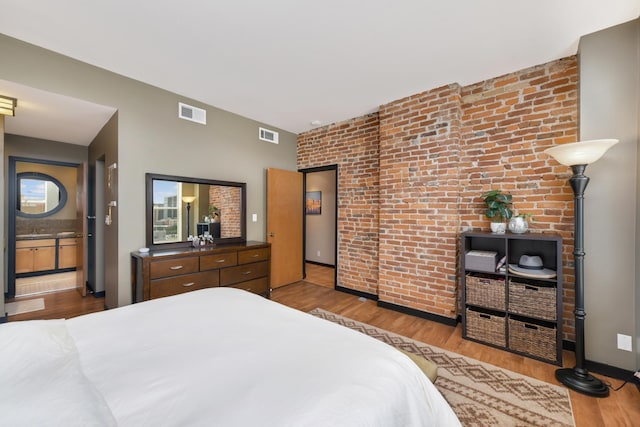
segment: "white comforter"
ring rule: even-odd
[[[81,390],[67,393],[82,403],[81,395],[90,401],[83,408],[90,414],[64,424],[55,418],[45,425],[87,425],[86,418],[93,414],[97,425],[144,426],[426,426],[456,426],[460,423],[441,395],[410,359],[391,347],[367,336],[243,291],[226,288],[214,288],[155,300],[63,321],[44,321],[35,323],[54,326],[65,347],[77,378],[72,384],[61,384],[60,394],[81,384]],[[0,425],[18,425],[22,412],[39,411],[38,406],[0,391]],[[4,352],[0,351],[0,383],[5,390],[5,380],[24,381],[24,378],[4,378],[2,372],[19,368],[7,365]],[[0,348],[5,347],[4,328],[17,329],[18,323],[0,326]],[[13,355],[9,360],[15,364],[21,357]],[[15,418],[1,418],[8,413]]]

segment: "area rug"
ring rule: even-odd
[[[569,395],[566,389],[482,362],[387,331],[316,308],[309,313],[373,337],[395,347],[424,357],[438,366],[438,376],[435,385],[451,406],[463,425],[477,427],[492,426],[575,426]]]
[[[5,310],[8,316],[26,313],[41,310],[45,308],[44,298],[37,298],[33,299],[23,300],[13,302],[5,303]]]

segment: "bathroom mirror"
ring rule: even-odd
[[[190,245],[189,236],[211,236],[214,243],[228,243],[246,241],[246,183],[241,183],[147,173],[146,178],[146,235],[147,247],[155,249],[170,248]]]
[[[60,181],[49,175],[37,172],[23,172],[17,174],[17,204],[16,215],[23,217],[36,218],[43,218],[54,214],[59,211],[65,206],[67,199],[67,191]]]

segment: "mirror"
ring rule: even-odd
[[[246,240],[246,183],[241,183],[153,174],[146,174],[146,233],[147,247],[155,249],[170,248],[190,245],[189,236],[211,236],[214,243],[239,242]]]
[[[17,207],[16,214],[21,217],[38,218],[46,217],[54,214],[59,211],[65,206],[67,199],[67,193],[65,188],[59,180],[47,174],[36,172],[23,172],[17,174]]]

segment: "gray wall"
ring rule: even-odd
[[[130,252],[145,245],[145,176],[147,172],[245,182],[247,183],[247,238],[253,240],[265,240],[265,169],[269,167],[296,170],[296,135],[280,130],[280,145],[258,141],[258,126],[264,126],[276,130],[277,128],[245,118],[63,56],[0,34],[1,79],[116,108],[118,112],[117,149],[117,216],[117,261],[105,267],[117,270],[117,305],[129,304],[131,300]],[[181,101],[206,109],[208,125],[204,125],[177,119],[177,104]],[[252,212],[259,217],[256,223],[250,221]],[[107,282],[107,295],[111,290]]]
[[[4,187],[0,194],[0,205],[2,208],[0,211],[0,241],[2,244],[2,261],[0,264],[0,277],[3,281],[3,285],[0,288],[4,290],[0,294],[0,319],[4,319],[6,315],[4,304],[4,291],[7,285],[6,268],[7,260],[6,243],[5,245],[8,227],[8,223],[5,219],[5,213],[7,210],[5,194],[7,194]],[[0,154],[4,160],[5,156],[5,135],[4,131],[5,119],[5,115],[0,115]],[[0,163],[0,175],[6,184],[7,181],[6,166],[5,160]]]
[[[585,193],[585,308],[587,313],[585,331],[586,359],[633,371],[639,367],[638,344],[639,324],[638,303],[639,299],[638,236],[639,213],[638,208],[638,143],[639,139],[640,85],[639,48],[640,20],[637,20],[582,37],[579,47],[580,85],[580,140],[615,138],[621,140],[602,159],[587,168],[586,175],[592,179]],[[617,333],[633,336],[633,353],[617,349]]]
[[[315,191],[322,191],[322,198],[321,215],[306,215],[306,260],[334,266],[335,262],[336,202],[335,185],[336,187],[336,170],[325,171],[315,172],[306,174],[306,192]]]

